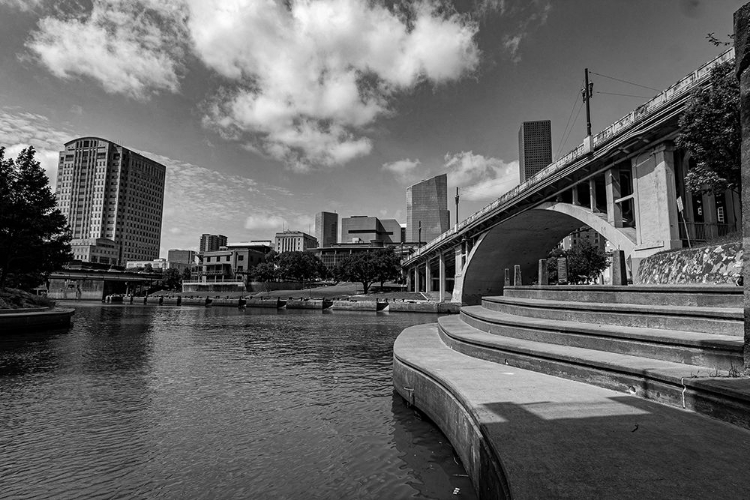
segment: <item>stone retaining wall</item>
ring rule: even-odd
[[[717,284],[732,284],[742,274],[743,260],[743,249],[741,243],[733,243],[724,245],[704,247],[700,248],[661,253],[650,256],[641,261],[635,279],[635,284],[687,284],[694,283]]]

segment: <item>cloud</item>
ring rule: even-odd
[[[17,9],[23,12],[26,12],[34,10],[42,5],[44,0],[0,0],[0,5],[4,5],[13,8]]]
[[[45,171],[50,181],[50,186],[53,192],[56,186],[57,168],[59,158],[59,151],[63,149],[63,145],[73,137],[72,133],[60,130],[51,126],[47,117],[37,114],[25,112],[20,112],[4,107],[0,112],[0,146],[6,148],[5,156],[15,158],[21,150],[32,145],[37,151],[36,157]]]
[[[412,184],[420,179],[416,173],[416,168],[421,164],[419,160],[404,159],[383,164],[382,169],[393,173],[400,184]]]
[[[185,29],[185,6],[181,0],[94,0],[91,12],[87,15],[76,17],[45,17],[39,20],[37,30],[32,33],[25,45],[40,63],[54,75],[60,78],[88,77],[98,82],[107,92],[123,94],[138,99],[147,99],[152,93],[161,91],[178,92],[184,46],[188,38]]]
[[[343,0],[295,1],[291,2],[246,0],[229,4],[219,0],[191,2],[192,14],[189,24],[196,53],[206,65],[227,79],[227,87],[207,103],[204,124],[219,131],[225,138],[241,141],[298,171],[338,166],[370,153],[372,144],[365,131],[378,117],[389,114],[388,99],[400,92],[408,92],[423,81],[440,84],[456,80],[473,71],[478,65],[479,51],[473,39],[477,26],[456,14],[441,14],[436,6],[426,1],[415,4],[407,16],[394,13],[378,3]]]
[[[507,163],[502,160],[494,158],[487,158],[481,155],[476,155],[470,151],[445,156],[445,167],[448,171],[448,183],[453,186],[461,187],[461,198],[472,201],[485,200],[497,198],[519,184],[518,160]]]
[[[552,0],[517,0],[512,2],[511,1],[503,2],[500,7],[500,13],[506,15],[515,22],[515,27],[502,37],[503,46],[512,61],[515,63],[521,62],[520,48],[521,44],[530,34],[535,29],[546,24],[549,15],[552,10]]]
[[[277,215],[267,214],[263,215],[253,215],[246,217],[244,226],[246,230],[279,230],[288,225],[286,219]]]

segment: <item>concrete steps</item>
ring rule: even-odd
[[[739,308],[725,307],[703,307],[650,304],[608,303],[522,298],[504,296],[502,297],[483,297],[482,306],[488,309],[521,316],[532,317],[557,321],[571,321],[622,326],[716,333],[728,335],[744,336],[743,310]]]
[[[722,370],[728,370],[742,366],[743,339],[735,336],[685,331],[601,325],[571,321],[559,321],[551,322],[545,319],[531,318],[494,311],[478,306],[462,307],[460,320],[472,327],[488,333],[524,340],[570,346],[642,357]]]
[[[705,414],[750,429],[750,379],[738,378],[743,366],[743,310],[734,306],[741,294],[727,287],[722,291],[685,287],[675,287],[674,293],[638,288],[582,287],[510,287],[505,297],[485,297],[481,306],[462,307],[460,316],[441,317],[438,322],[438,331],[443,342],[455,351],[484,360],[580,381]]]

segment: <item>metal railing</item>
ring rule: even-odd
[[[712,69],[721,64],[734,59],[734,48],[730,48],[722,54],[697,69],[605,129],[593,137],[592,142],[595,149],[602,146],[631,128],[662,108],[691,91],[708,78]],[[468,226],[504,205],[508,205],[523,193],[532,189],[586,155],[587,151],[584,144],[580,144],[567,154],[551,164],[529,179],[512,189],[490,204],[476,212],[436,238],[432,240],[402,261],[402,265],[414,260],[427,253],[433,248],[460,232]]]
[[[680,239],[701,242],[725,236],[731,233],[739,230],[736,224],[724,224],[695,222],[681,222],[679,225],[679,231]]]

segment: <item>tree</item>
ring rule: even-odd
[[[395,252],[392,248],[380,250],[375,253],[376,261],[375,263],[377,271],[374,280],[380,282],[380,288],[383,288],[385,281],[392,281],[399,278],[401,271],[401,266],[399,257],[395,253]]]
[[[361,252],[347,256],[340,261],[334,271],[334,275],[337,280],[356,282],[362,283],[363,287],[363,293],[367,294],[372,284],[376,282],[380,282],[382,287],[385,281],[396,279],[400,271],[400,261],[392,249],[386,249],[373,252]]]
[[[325,275],[325,266],[319,258],[308,252],[292,251],[279,254],[275,261],[280,278],[285,280],[300,281],[309,281]]]
[[[164,285],[168,290],[180,290],[182,283],[182,276],[179,270],[175,268],[170,268],[165,271],[163,275]]]
[[[593,244],[585,239],[577,241],[570,249],[566,251],[560,248],[556,248],[549,252],[547,259],[548,272],[550,284],[557,281],[557,260],[563,257],[567,259],[568,267],[568,282],[571,284],[580,284],[593,281],[600,276],[603,271],[608,267],[609,261],[606,253],[598,246]]]
[[[254,281],[263,282],[266,293],[271,289],[269,283],[276,280],[278,275],[276,267],[272,262],[263,262],[256,265],[251,272],[251,277]]]
[[[739,84],[734,74],[734,62],[727,62],[712,68],[708,86],[696,90],[689,100],[679,123],[681,131],[676,140],[677,145],[690,152],[696,164],[687,173],[685,181],[689,190],[694,193],[708,192],[719,193],[729,189],[741,192],[741,134]]]
[[[183,269],[182,274],[182,280],[184,281],[188,281],[192,280],[192,271],[190,267],[187,267]]]
[[[153,273],[154,271],[153,267],[150,263],[146,263],[144,267],[144,271],[148,273]]]
[[[50,189],[46,175],[35,157],[35,151],[33,147],[22,150],[15,161],[11,158],[5,159],[5,148],[0,147],[0,288],[8,286],[30,289],[42,282],[52,272],[60,268],[71,259],[70,237],[65,216],[56,207],[56,199]]]

